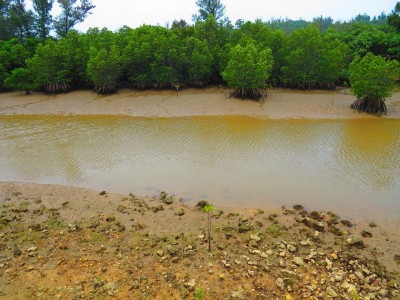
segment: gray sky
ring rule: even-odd
[[[233,23],[238,19],[242,19],[252,21],[259,18],[265,21],[275,18],[283,18],[311,20],[317,16],[331,17],[335,20],[343,21],[348,20],[360,13],[365,13],[371,16],[378,16],[382,11],[389,13],[393,10],[397,0],[221,0],[226,8],[226,14]],[[96,6],[91,15],[82,24],[78,24],[75,28],[81,31],[85,31],[91,27],[106,27],[112,30],[116,30],[125,25],[134,28],[143,24],[160,25],[165,25],[175,20],[183,19],[191,23],[192,14],[197,12],[196,0],[95,0],[91,0]],[[55,3],[53,11],[56,14],[58,10]],[[27,0],[27,4],[31,1]]]

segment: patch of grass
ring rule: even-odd
[[[45,237],[45,234],[41,232],[31,231],[19,231],[11,235],[11,239],[15,240],[18,244],[33,243],[37,243]]]
[[[20,205],[18,205],[22,208],[25,208],[29,206],[30,204],[30,202],[28,201],[24,201],[20,202]]]
[[[41,198],[34,198],[33,201],[35,204],[39,204],[43,202],[42,201]]]
[[[107,236],[105,234],[101,233],[94,232],[88,237],[84,238],[79,241],[82,243],[106,243],[108,240]]]
[[[44,222],[42,227],[50,229],[65,229],[67,227],[66,224],[62,223],[57,217],[53,216],[54,217],[51,217]]]
[[[200,287],[196,287],[195,294],[195,299],[198,300],[203,300],[204,298],[204,292],[202,288]]]
[[[276,224],[273,224],[269,226],[266,230],[266,232],[270,235],[275,238],[279,237],[282,233],[282,231],[281,227]]]

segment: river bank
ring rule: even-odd
[[[181,203],[177,197],[162,194],[158,197],[143,197],[117,194],[67,186],[13,183],[0,183],[0,291],[2,299],[182,299],[194,299],[196,293],[204,293],[204,299],[352,299],[358,294],[362,299],[399,299],[399,266],[400,252],[399,221],[374,223],[360,220],[354,223],[328,212],[305,211],[301,206],[263,210],[254,208],[242,209],[217,207],[212,214],[212,250],[209,254],[206,231],[207,215],[198,208]]]
[[[363,299],[399,299],[400,233],[400,219],[365,219],[343,220],[331,212],[307,211],[301,206],[282,208],[274,206],[264,210],[253,208],[217,207],[212,216],[212,251],[208,254],[206,234],[207,215],[197,208],[180,202],[179,195],[170,197],[147,197],[103,192],[71,186],[0,182],[0,298],[5,299],[194,299],[196,291],[207,299],[355,299],[355,293]],[[245,101],[228,98],[226,88],[210,88],[202,90],[184,90],[177,95],[174,91],[142,92],[123,90],[113,96],[101,97],[87,90],[52,96],[40,94],[26,95],[17,92],[0,94],[0,115],[120,115],[144,117],[158,117],[239,115],[275,119],[343,119],[376,118],[367,114],[354,113],[349,107],[355,98],[343,90],[335,92],[293,92],[285,90],[271,90],[265,102]],[[381,118],[400,118],[400,93],[387,100],[388,115]],[[44,156],[38,163],[50,158],[48,151],[36,151]],[[60,149],[68,149],[67,140],[61,140]],[[95,143],[93,153],[99,147]],[[70,156],[69,152],[60,161]]]
[[[46,115],[121,115],[143,117],[209,116],[218,115],[239,115],[274,119],[297,118],[324,119],[338,119],[371,118],[375,117],[364,113],[356,113],[350,108],[350,104],[355,100],[354,96],[349,94],[349,89],[340,89],[336,91],[296,91],[281,89],[269,89],[267,98],[261,102],[228,98],[229,89],[216,87],[203,89],[186,89],[178,93],[174,91],[139,91],[121,90],[116,94],[108,96],[99,96],[90,91],[76,91],[65,94],[53,95],[36,94],[26,95],[20,92],[2,93],[0,97],[0,114],[5,115],[31,114]],[[384,118],[400,118],[400,92],[387,99],[388,115]]]

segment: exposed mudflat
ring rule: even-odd
[[[364,113],[360,114],[350,109],[350,105],[356,98],[350,94],[348,89],[339,89],[335,91],[296,91],[281,89],[270,89],[265,101],[257,101],[234,99],[228,97],[229,89],[215,87],[203,89],[187,89],[177,93],[173,91],[139,91],[121,90],[116,94],[109,96],[99,96],[90,91],[77,91],[53,96],[41,94],[26,95],[20,92],[4,93],[0,95],[0,114],[6,115],[31,114],[47,114],[66,115],[70,114],[97,115],[122,115],[144,117],[150,117],[222,115],[242,115],[275,119],[290,118],[332,119],[361,118],[375,117]],[[388,115],[382,117],[400,118],[400,92],[387,100]]]
[[[166,195],[150,198],[101,192],[82,188],[51,185],[12,183],[0,183],[0,294],[2,299],[193,299],[202,292],[205,299],[332,299],[367,299],[399,299],[399,282],[400,254],[399,219],[375,224],[361,220],[354,224],[328,212],[307,212],[300,206],[267,210],[217,207],[212,214],[212,230],[211,253],[208,252],[207,233],[207,215],[198,208],[181,204],[178,197]]]

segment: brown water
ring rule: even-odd
[[[311,209],[332,210],[346,216],[400,217],[400,120],[381,119],[335,120],[272,120],[243,117],[136,118],[116,116],[0,116],[0,181],[26,181],[75,185],[126,193],[131,192],[144,195],[157,194],[161,190],[176,194],[185,200],[195,202],[200,199],[206,199],[218,205],[232,206],[259,207],[263,208],[300,203]]]

